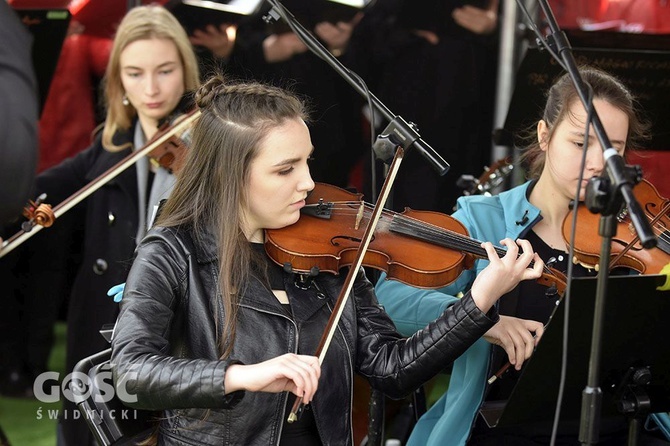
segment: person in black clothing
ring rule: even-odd
[[[287,227],[298,221],[307,196],[315,186],[308,166],[313,150],[303,102],[283,89],[258,83],[232,83],[216,76],[203,84],[195,98],[202,114],[193,128],[191,148],[173,191],[161,209],[157,222],[140,244],[126,284],[112,344],[111,364],[118,393],[131,396],[126,403],[130,407],[160,411],[153,441],[159,444],[310,444],[352,445],[351,406],[353,373],[361,374],[374,386],[397,398],[408,393],[435,374],[494,324],[497,314],[488,312],[499,296],[522,280],[539,277],[543,266],[526,241],[505,240],[510,254],[499,260],[489,244],[482,245],[496,260],[467,294],[435,321],[409,338],[402,338],[377,302],[372,285],[360,270],[321,364],[314,355],[347,274],[320,273],[308,278],[274,262],[264,250],[265,230]],[[287,423],[286,417],[295,397],[300,398],[306,409],[298,424]]]
[[[346,187],[350,185],[350,171],[364,153],[361,126],[361,111],[362,99],[328,64],[312,53],[282,20],[266,27],[260,18],[238,29],[236,48],[226,67],[227,73],[242,79],[259,81],[277,86],[290,88],[306,100],[312,117],[309,127],[312,140],[317,151],[311,167],[315,181]],[[282,3],[304,27],[313,33],[328,50],[346,65],[350,46],[350,38],[364,13],[338,17],[343,20],[332,19],[328,13],[329,0],[289,0]]]
[[[2,142],[0,154],[0,224],[6,223],[18,217],[31,196],[37,161],[37,129],[38,111],[37,86],[31,58],[31,47],[32,39],[29,32],[6,2],[0,2],[0,100],[2,104],[0,108],[0,138]]]
[[[144,146],[158,131],[159,122],[184,112],[183,107],[185,94],[196,89],[200,82],[196,56],[186,34],[175,18],[165,8],[158,6],[141,6],[130,10],[124,17],[117,30],[104,81],[104,96],[107,113],[104,125],[89,148],[38,175],[36,179],[36,192],[47,192],[50,202],[56,205],[82,189],[136,150]],[[137,243],[145,233],[159,200],[167,196],[174,182],[174,175],[166,169],[153,165],[146,156],[110,180],[70,212],[78,212],[79,222],[75,227],[63,228],[60,219],[56,221],[53,230],[77,231],[68,236],[78,241],[78,251],[68,253],[77,259],[76,275],[68,303],[67,328],[66,371],[70,373],[79,360],[108,348],[108,343],[98,332],[104,325],[114,323],[118,306],[101,297],[113,285],[124,281]],[[12,299],[18,299],[32,290],[31,285],[42,286],[36,299],[39,305],[49,305],[44,297],[50,284],[45,279],[45,270],[61,272],[65,265],[52,265],[49,254],[40,256],[40,248],[31,239],[16,251],[28,260],[29,269],[18,268],[8,272],[16,282],[8,289]],[[64,397],[60,423],[59,445],[87,445],[95,443],[82,415],[77,417],[77,409],[73,402]],[[18,326],[10,339],[24,339],[26,327]],[[34,237],[54,235],[50,227]],[[16,326],[21,321],[5,321]],[[3,322],[9,317],[2,314]]]
[[[405,158],[394,184],[392,207],[401,212],[405,207],[451,213],[456,200],[462,194],[456,183],[460,175],[481,172],[490,161],[497,66],[497,46],[498,0],[427,0],[418,2],[407,0],[390,0],[374,4],[360,25],[362,36],[354,36],[352,66],[368,81],[370,88],[392,112],[417,125],[422,138],[436,150],[452,166],[443,178],[415,151],[410,151]],[[377,122],[377,133],[382,132],[387,122]]]
[[[27,205],[33,189],[38,156],[38,135],[37,131],[38,111],[37,85],[31,57],[32,38],[28,30],[21,22],[16,14],[6,2],[0,2],[0,101],[2,105],[0,109],[0,172],[0,246],[3,245],[2,235],[8,239],[9,235],[2,232],[2,225],[10,224],[20,217],[23,207]],[[16,333],[12,330],[13,326],[0,319],[0,335],[4,339],[0,344],[0,396],[23,397],[30,396],[31,380],[26,378],[23,368],[23,359],[14,352]],[[3,312],[17,314],[20,303],[7,297],[3,303]],[[5,280],[0,278],[3,287],[12,286]]]

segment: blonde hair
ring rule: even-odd
[[[186,33],[181,25],[173,15],[162,6],[154,5],[134,7],[125,15],[118,28],[114,40],[104,79],[104,95],[107,112],[102,138],[103,147],[110,151],[118,151],[128,146],[128,143],[120,146],[113,143],[113,137],[118,130],[128,130],[136,113],[135,107],[123,105],[124,89],[121,80],[120,56],[124,49],[130,44],[136,41],[155,38],[171,40],[175,44],[183,66],[184,84],[184,91],[194,91],[199,85],[199,70],[195,53]]]

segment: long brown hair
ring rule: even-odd
[[[221,290],[225,317],[220,341],[222,357],[229,354],[235,334],[235,321],[237,305],[249,278],[253,254],[241,227],[242,210],[247,202],[246,190],[249,179],[250,164],[258,154],[260,146],[270,131],[288,120],[299,118],[305,120],[307,114],[304,103],[292,94],[282,89],[258,83],[227,83],[218,74],[209,80],[196,92],[196,102],[202,113],[193,127],[191,149],[176,184],[157,221],[157,225],[169,226],[191,225],[197,237],[205,232],[213,233],[217,237],[219,252],[219,282]]]
[[[128,130],[137,111],[131,105],[123,106],[124,89],[121,80],[120,56],[123,51],[128,45],[136,41],[157,38],[171,40],[175,44],[183,67],[185,91],[193,91],[199,86],[199,72],[197,60],[192,46],[184,29],[173,15],[162,6],[154,5],[134,7],[123,18],[116,33],[104,79],[104,97],[107,113],[102,138],[103,147],[110,151],[118,151],[124,149],[128,144],[118,146],[113,143],[113,137],[117,130]]]
[[[633,150],[640,148],[640,144],[649,137],[650,124],[642,119],[638,114],[637,101],[627,87],[619,80],[606,72],[590,67],[582,67],[578,70],[584,82],[590,85],[593,92],[593,99],[600,99],[606,101],[625,113],[629,119],[629,126],[626,141],[626,150]],[[546,144],[550,142],[558,125],[567,117],[572,103],[580,100],[569,74],[563,74],[553,85],[548,92],[542,119],[547,123],[548,132]],[[539,177],[543,169],[545,161],[545,152],[541,150],[540,143],[537,138],[536,125],[532,129],[528,129],[526,137],[529,143],[521,157],[521,162],[527,166],[527,177],[534,179]]]

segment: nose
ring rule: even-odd
[[[597,175],[601,173],[604,167],[604,160],[603,151],[600,144],[595,144],[588,149],[586,163],[586,169],[594,172],[594,175]]]
[[[315,185],[308,168],[306,168],[298,184],[298,190],[306,192],[308,192],[314,189]]]
[[[145,84],[145,93],[149,96],[153,96],[157,94],[159,90],[158,85],[158,81],[156,77],[152,75],[153,76],[147,76]]]

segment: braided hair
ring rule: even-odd
[[[293,119],[308,120],[305,104],[293,94],[280,88],[258,83],[229,83],[219,74],[204,83],[195,94],[195,101],[201,112],[193,128],[191,147],[174,189],[156,224],[163,226],[191,225],[196,237],[212,232],[217,238],[219,250],[219,281],[225,316],[223,329],[219,331],[222,356],[229,355],[235,333],[235,316],[239,299],[249,278],[254,255],[241,227],[242,211],[247,199],[246,189],[249,179],[250,164],[258,154],[263,140],[271,130]]]

